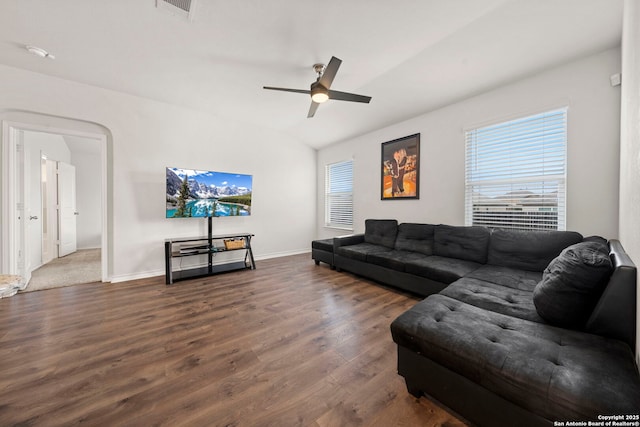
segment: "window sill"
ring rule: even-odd
[[[349,231],[353,231],[353,227],[344,227],[332,225],[328,225],[326,223],[324,227],[328,229],[342,230]]]

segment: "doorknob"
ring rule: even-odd
[[[30,216],[29,219],[32,220],[37,220],[38,218],[38,216]]]
[[[79,212],[74,212],[74,215],[78,216],[79,214]]]

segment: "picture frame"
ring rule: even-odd
[[[420,133],[411,135],[390,141],[385,142],[381,144],[381,200],[415,199],[419,199],[420,171]]]

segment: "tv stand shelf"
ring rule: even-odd
[[[235,234],[214,235],[186,238],[165,239],[165,253],[166,285],[172,284],[176,281],[208,276],[224,272],[243,269],[252,269],[256,268],[251,246],[251,238],[255,235],[248,233],[233,233]],[[207,265],[174,271],[172,259],[196,256],[207,255]],[[229,261],[219,264],[213,264],[213,256],[221,252],[245,251],[244,260]],[[238,240],[243,238],[244,244],[239,247],[227,248],[224,240]]]

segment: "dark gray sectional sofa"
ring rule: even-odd
[[[490,426],[551,426],[556,422],[597,420],[600,415],[640,415],[640,380],[634,358],[636,327],[636,268],[618,241],[595,237],[585,238],[577,232],[535,232],[425,224],[399,224],[394,220],[366,220],[365,233],[334,238],[332,258],[323,258],[338,270],[345,270],[427,297],[391,323],[391,334],[398,347],[398,371],[405,379],[409,393],[418,396],[427,393],[475,424]]]

